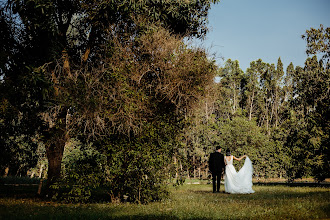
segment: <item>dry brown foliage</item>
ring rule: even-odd
[[[154,121],[160,114],[172,113],[173,109],[165,106],[173,105],[176,113],[187,112],[192,105],[203,93],[206,86],[213,80],[216,69],[214,62],[209,60],[205,51],[199,48],[189,48],[183,43],[182,39],[174,36],[165,29],[153,27],[145,34],[134,38],[118,36],[113,32],[109,32],[109,44],[104,48],[106,52],[98,63],[88,63],[70,67],[70,74],[66,73],[61,62],[49,73],[50,77],[58,93],[56,105],[51,107],[44,115],[44,119],[51,125],[55,119],[59,108],[66,108],[67,112],[66,121],[68,130],[81,132],[91,137],[113,133],[132,134],[138,134],[146,122]],[[160,104],[164,106],[163,113],[158,112]]]

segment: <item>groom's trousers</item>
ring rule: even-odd
[[[219,192],[220,190],[220,181],[222,176],[222,172],[215,172],[217,173],[212,173],[213,190],[213,192]]]

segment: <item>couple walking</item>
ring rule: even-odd
[[[234,193],[245,194],[254,193],[254,190],[252,190],[252,179],[253,169],[251,160],[245,155],[239,158],[234,157],[236,156],[231,155],[230,150],[226,150],[226,157],[221,152],[221,146],[215,143],[216,147],[216,151],[210,154],[209,163],[209,168],[212,174],[213,189],[213,193],[220,192],[220,182],[224,169],[225,171],[224,181],[225,185],[225,193]],[[246,158],[243,167],[237,173],[233,165],[233,160],[241,161],[244,158]]]

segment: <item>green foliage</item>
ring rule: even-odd
[[[1,56],[1,90],[8,90],[1,99],[5,106],[7,102],[17,109],[15,117],[21,113],[31,131],[38,133],[45,145],[48,162],[48,185],[60,177],[61,162],[66,142],[72,137],[80,137],[86,142],[99,137],[111,140],[109,144],[126,143],[127,136],[134,141],[125,149],[132,154],[128,159],[132,164],[128,171],[141,182],[137,184],[126,183],[131,192],[130,200],[143,202],[156,199],[160,193],[150,197],[154,189],[159,189],[160,170],[157,166],[164,158],[154,159],[148,149],[139,153],[150,140],[145,140],[143,132],[149,132],[147,126],[155,127],[162,122],[162,117],[168,117],[171,122],[176,123],[178,119],[198,97],[207,83],[212,79],[215,68],[214,62],[209,61],[204,50],[187,48],[179,37],[192,36],[203,37],[206,31],[207,16],[211,3],[219,2],[215,0],[197,2],[193,1],[102,1],[86,0],[82,1],[28,0],[5,1],[1,8],[1,38],[9,37],[10,44],[5,46]],[[98,169],[93,161],[97,155],[85,153],[82,158],[72,158],[74,166],[66,168],[67,175],[53,188],[65,190],[58,197],[67,197],[69,201],[86,201],[90,196],[90,188],[99,182]],[[142,166],[152,166],[147,173],[148,179],[144,180],[144,175],[134,170]],[[121,157],[122,151],[118,150],[116,157],[109,160],[125,162]],[[116,167],[108,164],[111,175],[115,175],[111,169]],[[0,135],[8,140],[9,135]],[[5,124],[1,115],[1,125]],[[124,192],[121,188],[115,193]],[[158,138],[161,143],[165,138]],[[120,187],[117,182],[114,187]],[[150,135],[154,132],[151,128]],[[125,167],[120,169],[122,173]]]
[[[84,202],[99,201],[99,199],[110,201],[127,201],[141,203],[146,203],[164,199],[168,196],[167,181],[169,177],[169,167],[171,161],[175,137],[175,132],[179,128],[164,118],[157,124],[145,124],[143,135],[136,137],[135,136],[127,137],[115,135],[100,139],[92,145],[86,145],[79,142],[70,142],[64,153],[63,164],[63,174],[61,180],[56,182],[52,187],[56,192],[54,198],[62,201],[75,203],[80,202]],[[97,196],[101,193],[103,196]]]
[[[138,25],[149,26],[147,25],[159,24],[174,33],[181,36],[186,35],[198,37],[204,37],[208,29],[207,26],[207,16],[212,3],[220,2],[217,0],[195,1],[189,1],[181,0],[177,1],[165,0],[164,1],[152,0],[147,1],[133,0],[128,1],[124,0],[115,1],[113,0],[109,1],[101,0],[103,1],[84,0],[81,5],[83,10],[87,12],[88,16],[87,21],[91,22],[93,26],[98,26],[117,23],[121,23],[122,27],[128,24],[127,29],[135,32],[134,28],[128,27],[136,25],[137,16],[145,20]],[[96,4],[100,7],[95,7]]]
[[[252,160],[254,168],[254,173],[256,177],[279,177],[280,164],[283,163],[283,153],[285,152],[279,151],[283,144],[274,142],[274,140],[263,132],[262,128],[259,127],[255,121],[250,121],[244,117],[235,117],[231,120],[226,120],[221,123],[220,128],[221,135],[219,140],[224,150],[229,149],[232,155],[239,157],[243,155],[248,155],[251,160]]]
[[[259,80],[261,75],[264,71],[265,62],[264,64],[260,58],[259,60],[250,62],[250,66],[246,71],[245,76],[244,74],[241,85],[242,87],[242,98],[240,102],[243,107],[244,111],[244,113],[248,116],[249,120],[252,120],[252,118],[257,118],[260,113],[260,108],[258,108],[260,97],[261,90],[257,80]]]
[[[26,175],[28,170],[36,165],[38,158],[38,154],[35,152],[38,146],[37,142],[33,139],[23,135],[18,137],[12,136],[7,139],[3,140],[2,151],[0,158],[0,164],[1,174],[6,168],[10,171],[5,175],[19,176],[23,175],[24,176]]]
[[[291,152],[292,164],[288,171],[291,179],[298,178],[304,175],[312,175],[317,181],[321,181],[330,176],[329,170],[329,139],[330,135],[329,126],[329,93],[328,89],[330,85],[330,76],[329,65],[324,63],[324,57],[318,62],[316,55],[311,58],[307,58],[304,69],[300,68],[296,68],[293,77],[293,91],[292,106],[295,111],[294,120],[291,124],[287,146]],[[307,38],[307,42],[312,43],[316,41],[322,41],[322,35],[315,35],[317,36]],[[322,52],[320,48],[316,47],[313,52],[319,50]],[[326,41],[322,43],[330,44]],[[308,35],[312,33],[307,31]],[[314,29],[310,31],[316,31]]]
[[[306,59],[305,68],[298,67],[294,69],[293,64],[289,65],[284,76],[282,60],[278,59],[277,65],[265,63],[260,59],[252,62],[245,74],[240,70],[238,61],[227,60],[223,68],[220,68],[218,73],[221,79],[219,83],[208,89],[207,94],[194,111],[195,123],[190,123],[184,138],[187,150],[183,155],[191,155],[187,157],[187,163],[196,168],[193,161],[199,161],[204,164],[207,157],[214,147],[211,142],[217,140],[224,149],[230,148],[234,155],[248,154],[254,163],[256,177],[286,177],[290,183],[295,179],[307,176],[312,176],[319,182],[329,177],[329,121],[327,115],[329,115],[329,66],[324,56],[319,62],[316,56]],[[314,47],[324,53],[327,46],[326,34],[322,28],[316,33],[314,29],[306,33],[310,36],[306,39],[325,47]]]
[[[288,128],[290,132],[285,145],[290,155],[290,161],[286,169],[288,174],[289,181],[293,181],[293,179],[308,175],[312,176],[318,181],[322,181],[330,176],[329,155],[329,139],[330,135],[329,126],[329,90],[330,82],[329,61],[326,59],[329,58],[329,28],[324,29],[322,24],[319,29],[312,28],[306,31],[306,35],[301,36],[306,39],[307,45],[306,54],[323,54],[322,58],[318,61],[316,56],[307,58],[305,64],[304,68],[297,67],[295,71],[290,66],[290,72],[286,81],[290,83],[288,89],[292,108],[295,112],[289,116],[290,120]]]
[[[241,94],[239,91],[241,87],[241,83],[243,76],[243,72],[240,68],[239,66],[239,62],[237,60],[233,61],[230,59],[228,59],[225,64],[224,67],[219,70],[219,76],[222,77],[221,82],[222,88],[224,92],[223,96],[225,97],[226,101],[231,107],[231,114],[235,116],[239,108],[239,102],[241,99]]]
[[[104,156],[89,145],[84,145],[80,143],[76,143],[69,147],[64,154],[63,163],[64,169],[62,169],[62,178],[53,185],[51,187],[56,190],[55,196],[53,194],[53,199],[61,200],[67,202],[73,203],[84,202],[88,202],[92,200],[92,194],[94,190],[104,184],[105,180],[105,168],[106,160]]]
[[[145,127],[143,135],[137,138],[131,137],[125,140],[125,138],[111,137],[115,139],[105,139],[102,143],[104,151],[107,157],[106,184],[109,188],[109,193],[113,199],[116,198],[121,199],[125,196],[127,201],[142,203],[146,203],[159,200],[166,198],[168,193],[166,183],[169,177],[168,168],[172,158],[174,136],[174,130],[176,126],[174,126],[164,121],[157,125],[150,124]]]
[[[307,46],[307,47],[306,51],[307,55],[311,55],[322,54],[322,59],[325,59],[330,57],[330,50],[329,46],[330,42],[330,27],[326,27],[326,28],[321,24],[319,29],[311,28],[310,30],[306,30],[306,34],[302,35],[302,38],[306,40]]]

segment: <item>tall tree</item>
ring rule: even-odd
[[[21,106],[28,106],[33,109],[34,113],[31,117],[36,126],[33,130],[38,130],[43,134],[49,165],[48,173],[49,185],[60,177],[61,162],[65,145],[71,135],[94,136],[103,132],[106,125],[98,113],[101,106],[95,103],[108,96],[98,96],[106,90],[113,101],[108,103],[111,107],[106,120],[116,132],[123,134],[134,134],[139,128],[139,123],[144,123],[141,117],[143,110],[134,106],[143,106],[140,102],[146,98],[138,87],[142,85],[152,87],[156,85],[157,90],[153,90],[148,96],[154,97],[147,100],[156,100],[160,97],[167,98],[168,102],[178,106],[178,110],[189,101],[188,94],[206,82],[213,67],[206,61],[202,51],[186,50],[170,37],[163,37],[164,41],[172,42],[174,45],[166,44],[168,48],[161,49],[153,44],[156,35],[147,33],[153,33],[158,27],[151,24],[157,23],[180,36],[192,36],[203,37],[206,31],[207,14],[211,4],[217,1],[104,1],[87,0],[83,1],[27,0],[8,1],[2,9],[1,19],[9,21],[10,16],[3,16],[8,14],[16,17],[11,21],[17,21],[5,28],[17,27],[16,39],[17,47],[13,56],[3,64],[1,74],[6,88],[18,88],[12,93],[7,93],[11,103],[15,102],[14,97],[21,93],[22,100],[16,102],[25,120],[29,113],[28,109],[22,109]],[[171,66],[172,75],[168,78],[162,75],[162,80],[158,81],[160,73],[165,73],[164,68],[165,63],[160,63],[162,58],[167,60],[166,66],[177,63],[175,68],[185,70],[187,62],[191,66],[190,59],[206,63],[205,69],[194,70],[190,69],[190,80],[200,78],[190,88],[190,92],[181,80],[186,78],[177,74]],[[131,79],[124,77],[126,73],[131,73],[130,68],[142,62],[145,66],[133,69],[137,78]],[[80,120],[75,122],[76,127],[70,126],[70,117],[80,115]],[[120,126],[116,126],[120,121],[121,114],[126,118]],[[113,67],[114,54],[119,55],[117,62]],[[121,109],[121,101],[127,104],[125,109]],[[105,71],[109,71],[114,75],[108,76],[104,75]],[[176,56],[173,50],[177,50],[180,55]],[[120,92],[112,97],[114,90]],[[74,83],[75,89],[67,83]],[[123,53],[119,53],[118,48],[123,49]],[[200,54],[202,58],[197,58],[195,54]],[[99,85],[101,78],[105,83]],[[104,91],[106,85],[110,87]],[[168,108],[169,112],[175,108]],[[115,89],[121,86],[122,90]],[[93,85],[103,86],[97,88]],[[166,31],[161,33],[168,35]],[[158,36],[157,42],[161,42]],[[147,108],[146,114],[150,113]],[[137,120],[131,123],[132,119]],[[16,46],[13,42],[12,47]]]
[[[262,92],[261,109],[261,117],[259,122],[261,126],[265,126],[267,131],[270,132],[271,122],[271,118],[272,114],[271,110],[272,104],[272,94],[273,78],[275,70],[275,68],[274,64],[266,64],[265,69],[262,74],[260,80],[261,88]]]
[[[294,70],[295,72],[292,62],[291,62],[288,67],[287,66],[286,73],[284,79],[284,100],[287,101],[292,98],[293,86],[293,82]]]
[[[283,64],[280,58],[279,57],[278,61],[274,79],[274,92],[273,109],[275,121],[274,122],[275,125],[273,126],[277,127],[279,123],[279,119],[280,109],[283,102],[284,101],[283,96],[282,90],[283,84],[283,74],[284,76]]]
[[[304,68],[296,68],[293,78],[293,94],[292,101],[295,117],[295,121],[292,126],[288,140],[288,146],[292,156],[292,166],[289,170],[292,179],[308,174],[313,176],[320,182],[329,176],[329,131],[330,123],[328,118],[329,112],[329,88],[330,78],[329,64],[327,60],[329,56],[329,28],[323,29],[322,24],[319,30],[312,28],[306,31],[306,35],[302,35],[307,41],[307,54],[312,54],[325,53],[319,61],[316,56],[306,59]]]
[[[250,63],[250,67],[246,71],[244,80],[246,81],[244,87],[244,95],[243,99],[245,102],[245,108],[248,115],[249,121],[251,121],[253,116],[257,116],[258,96],[260,96],[260,87],[259,83],[261,75],[262,73],[263,75],[265,63],[263,63],[261,59],[256,60],[258,61],[253,61]]]
[[[241,93],[241,81],[243,76],[243,72],[239,66],[239,62],[237,60],[233,61],[229,58],[225,63],[224,67],[219,69],[220,75],[218,75],[222,78],[220,83],[226,88],[227,97],[227,101],[231,103],[231,112],[233,116],[239,109],[239,104]]]

